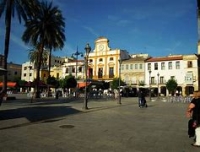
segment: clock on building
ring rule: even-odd
[[[104,48],[104,45],[99,45],[99,49],[101,52]]]

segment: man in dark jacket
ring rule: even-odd
[[[193,146],[200,147],[200,91],[197,92],[196,90],[193,95],[194,97],[188,107],[187,111],[187,115],[188,117],[192,117],[193,123],[194,124],[192,124],[195,129],[195,136],[196,140],[194,144],[192,144]]]

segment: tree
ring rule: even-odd
[[[67,76],[63,79],[61,79],[60,84],[60,85],[63,89],[68,88],[68,89],[71,88],[75,88],[77,86],[77,82],[75,78],[73,77],[75,76],[69,75]]]
[[[40,77],[39,73],[41,68],[41,61],[44,48],[57,49],[62,49],[64,45],[65,37],[64,32],[65,24],[64,19],[61,12],[58,8],[59,7],[54,7],[52,6],[52,2],[48,3],[49,2],[41,2],[39,6],[40,8],[37,13],[35,11],[35,16],[26,21],[26,25],[25,23],[26,28],[22,37],[23,41],[28,44],[30,44],[34,46],[38,45],[38,61],[36,77],[38,83],[40,81]],[[39,91],[39,85],[37,82],[36,89],[36,98],[40,98]]]
[[[20,87],[24,87],[27,82],[27,81],[19,79],[17,80],[16,81],[18,86]]]
[[[59,86],[59,82],[56,78],[52,76],[53,77],[49,76],[48,76],[47,80],[47,84],[50,85],[55,86],[53,87],[58,88]]]
[[[143,81],[139,81],[139,86],[145,86],[145,82]]]
[[[34,63],[37,67],[39,63],[39,45],[36,45],[34,48],[29,50],[28,58],[30,59],[30,62]],[[41,66],[45,66],[47,64],[47,60],[49,53],[47,50],[44,50],[41,57]]]
[[[119,78],[114,78],[112,82],[111,83],[111,87],[112,89],[116,89],[119,88]],[[120,84],[121,86],[125,85],[125,82],[120,79]]]
[[[34,16],[34,13],[31,11],[34,10],[38,7],[37,6],[38,1],[36,0],[0,0],[0,18],[5,11],[5,21],[6,27],[5,34],[4,51],[4,69],[7,69],[7,62],[9,51],[10,37],[11,25],[11,21],[12,17],[14,17],[16,11],[17,13],[20,24],[22,19],[25,21],[27,20],[27,16],[28,17],[32,18],[30,17]],[[2,92],[5,93],[6,93],[7,89],[7,76],[5,73],[4,78],[3,84],[3,88]]]
[[[166,84],[166,87],[170,94],[174,95],[176,89],[178,85],[176,81],[177,80],[175,80],[172,78],[168,80]]]

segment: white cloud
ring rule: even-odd
[[[117,25],[122,26],[126,26],[126,25],[131,23],[131,21],[127,20],[119,20],[117,23]]]
[[[120,18],[118,16],[110,15],[108,15],[108,19],[112,21],[116,21]]]
[[[100,35],[92,28],[87,26],[83,26],[83,28],[87,30],[92,34],[97,37]]]
[[[26,50],[30,49],[30,47],[26,45],[25,44],[22,40],[22,39],[15,35],[16,34],[11,33],[10,40],[14,42],[14,43],[22,48],[24,48]]]

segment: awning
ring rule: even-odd
[[[78,88],[81,88],[86,86],[86,82],[78,82],[77,84]],[[87,82],[87,86],[88,86],[92,83],[89,82]]]
[[[16,87],[16,82],[7,82],[7,87]],[[3,87],[3,82],[0,82],[0,87]]]
[[[30,82],[30,81],[26,83],[25,86],[28,87],[35,87],[36,86],[36,82]],[[39,87],[46,87],[47,86],[43,81],[39,81]]]

